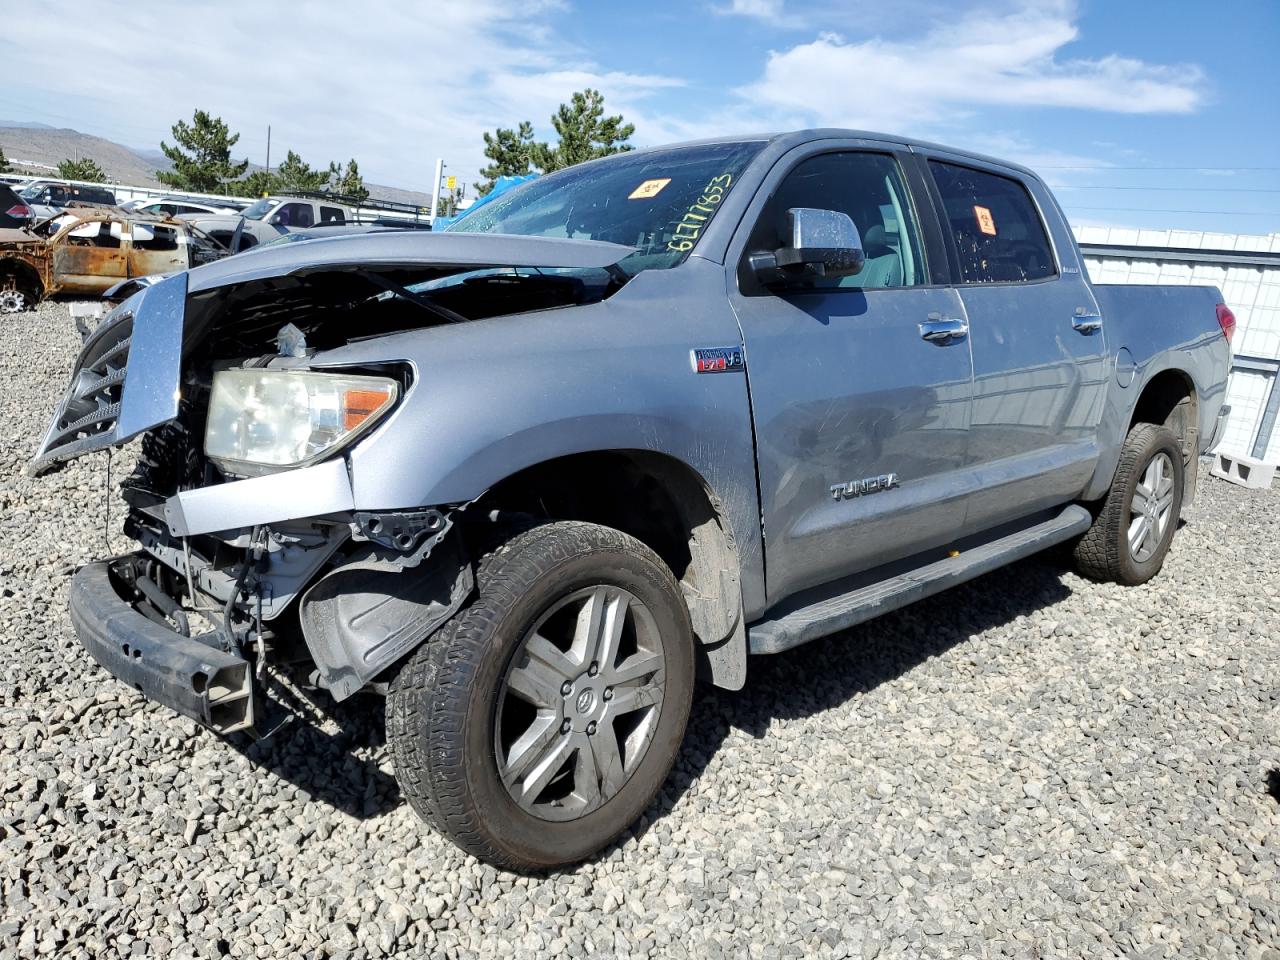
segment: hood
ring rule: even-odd
[[[347,269],[378,270],[404,268],[437,268],[443,273],[474,269],[508,267],[549,268],[607,268],[635,251],[628,246],[598,241],[493,234],[407,230],[320,238],[301,244],[285,244],[267,249],[254,249],[251,256],[227,258],[191,271],[188,290],[193,294],[226,286],[270,278]]]
[[[69,459],[119,444],[178,417],[184,356],[200,356],[205,363],[218,356],[260,352],[286,323],[294,323],[309,337],[322,335],[328,323],[348,337],[350,303],[381,289],[368,278],[413,273],[440,276],[490,268],[604,269],[633,253],[632,248],[604,242],[488,234],[408,231],[325,238],[230,257],[162,280],[134,294],[111,313],[86,342],[66,394],[28,471],[34,475],[50,472]],[[373,323],[359,322],[364,336],[390,331]],[[414,323],[422,325],[420,309],[412,306]],[[537,307],[530,295],[523,308]]]

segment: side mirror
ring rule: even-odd
[[[865,262],[865,255],[857,227],[846,213],[816,208],[791,208],[786,211],[786,245],[776,251],[752,254],[750,258],[751,267],[761,282],[768,286],[803,280],[854,275],[860,272]]]
[[[277,213],[272,215],[269,221],[270,225],[281,225],[283,222],[283,216],[281,213]]]
[[[152,242],[155,238],[155,233],[153,229],[150,225],[135,222],[132,226],[132,240],[135,245],[141,242]]]

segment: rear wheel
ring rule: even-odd
[[[672,573],[642,542],[612,529],[584,523],[550,523],[517,533],[481,563],[477,599],[407,661],[393,682],[387,702],[388,734],[399,783],[417,812],[467,852],[497,865],[526,871],[561,866],[590,856],[631,825],[651,802],[669,772],[681,742],[691,704],[694,669],[692,633],[685,605]]]
[[[1153,424],[1139,424],[1133,427],[1125,441],[1113,484],[1091,527],[1076,545],[1074,555],[1081,572],[1095,579],[1133,585],[1145,583],[1158,573],[1170,548],[1180,515],[1184,483],[1184,467],[1181,445],[1170,429]]]

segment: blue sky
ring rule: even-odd
[[[1029,163],[1054,184],[1073,221],[1253,233],[1280,232],[1280,108],[1276,106],[1273,60],[1280,47],[1280,3],[1270,0],[1131,2],[1127,0],[898,0],[880,5],[857,0],[694,0],[615,3],[580,0],[470,0],[464,4],[409,5],[389,0],[273,5],[254,0],[173,4],[153,0],[85,5],[67,0],[9,0],[6,19],[23,27],[0,36],[0,116],[70,126],[136,146],[155,146],[175,120],[200,107],[220,115],[243,134],[236,151],[262,162],[267,124],[272,124],[274,158],[291,146],[314,164],[355,156],[368,180],[427,190],[435,155],[469,183],[482,163],[481,131],[529,118],[546,137],[552,110],[574,90],[591,85],[637,126],[637,146],[699,136],[820,125],[847,126],[927,137]],[[74,62],[97,65],[85,72],[52,51],[77,50]]]

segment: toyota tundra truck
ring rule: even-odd
[[[1233,317],[1214,288],[1092,285],[1061,209],[1040,177],[1017,165],[927,143],[839,129],[695,142],[616,155],[536,178],[438,233],[368,234],[283,246],[177,273],[122,302],[88,339],[31,468],[39,475],[73,458],[140,438],[136,468],[121,486],[136,552],[80,567],[70,586],[71,622],[88,653],[123,683],[224,735],[262,730],[281,670],[297,671],[339,702],[364,692],[383,696],[390,751],[401,790],[422,818],[474,856],[512,870],[543,870],[587,858],[629,827],[654,799],[681,745],[697,680],[733,690],[745,684],[750,656],[779,654],[1061,543],[1089,578],[1138,585],[1160,572],[1203,455],[1223,430]]]

